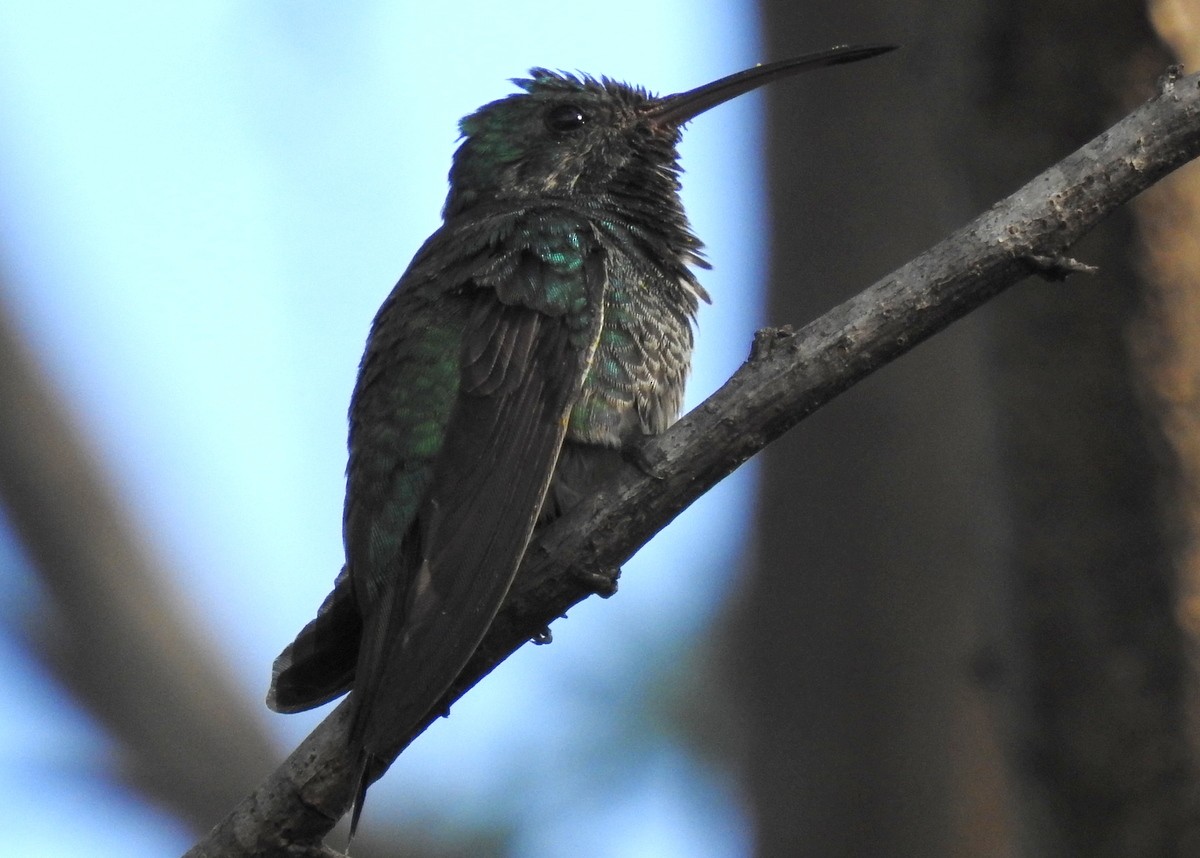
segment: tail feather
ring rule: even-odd
[[[275,712],[292,713],[314,708],[347,692],[353,683],[362,629],[362,620],[348,575],[344,568],[335,582],[333,590],[321,606],[315,619],[306,625],[273,663],[271,685],[265,702]]]
[[[354,801],[352,806],[349,835],[347,843],[347,855],[350,844],[355,836],[363,809],[368,788],[373,780],[371,771],[374,760],[373,755],[364,749],[360,751]]]

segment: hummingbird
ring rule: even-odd
[[[841,46],[751,68],[687,91],[662,97],[614,80],[535,68],[514,83],[520,90],[461,119],[461,143],[453,157],[442,225],[424,244],[374,317],[351,401],[343,529],[346,563],[317,615],[275,661],[267,705],[278,713],[307,710],[352,690],[349,741],[360,762],[351,831],[357,826],[367,786],[380,775],[412,729],[431,714],[476,649],[505,598],[534,530],[594,491],[647,436],[664,432],[679,414],[691,360],[694,320],[701,301],[711,301],[693,271],[709,267],[681,204],[678,146],[684,124],[711,108],[778,78],[882,55],[894,45]]]

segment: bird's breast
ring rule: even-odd
[[[603,309],[604,319],[593,360],[584,378],[581,393],[570,413],[567,436],[570,441],[619,448],[644,436],[662,433],[679,415],[690,365],[693,341],[692,318],[694,311],[678,281],[659,270],[649,270],[624,256],[616,253],[610,261]]]

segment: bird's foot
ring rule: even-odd
[[[621,448],[621,455],[624,460],[636,468],[642,473],[656,480],[664,480],[666,476],[659,464],[652,460],[642,443]]]
[[[602,568],[592,567],[586,568],[574,567],[573,572],[576,578],[586,587],[601,598],[609,598],[617,592],[619,579],[621,571],[619,567],[606,567]]]

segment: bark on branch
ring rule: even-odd
[[[1084,268],[1064,255],[1066,249],[1115,209],[1200,152],[1200,76],[1163,78],[1160,94],[1103,134],[916,259],[795,333],[787,329],[760,331],[748,360],[716,393],[667,432],[643,445],[637,466],[631,464],[603,490],[557,522],[531,546],[508,603],[444,703],[446,708],[505,658],[592,592],[584,579],[619,566],[690,503],[777,437],[850,386],[1028,275],[1059,279]],[[347,706],[341,705],[264,782],[187,854],[191,856],[330,855],[319,840],[349,808],[353,761],[345,746]]]

